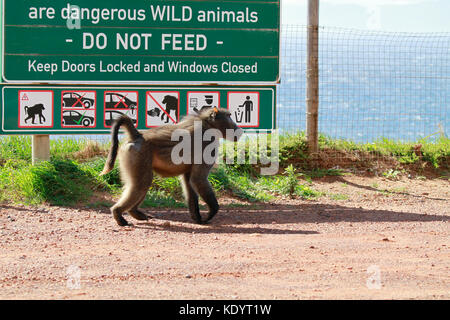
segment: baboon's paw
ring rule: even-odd
[[[209,223],[213,218],[215,216],[209,216],[202,222],[205,224]]]
[[[207,220],[199,219],[194,219],[194,222],[199,225],[203,225],[207,224]]]
[[[127,226],[131,225],[122,217],[117,218],[115,219],[118,225],[121,226]]]
[[[134,218],[137,220],[143,221],[147,221],[149,218],[146,214],[138,210],[134,210],[136,211],[130,211],[129,214]],[[152,218],[151,216],[149,217]]]
[[[197,224],[203,224],[203,222],[201,218],[202,217],[198,217],[194,215],[191,215],[192,220]]]

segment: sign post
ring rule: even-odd
[[[309,152],[316,155],[318,151],[318,119],[319,97],[319,32],[318,28],[319,16],[319,0],[308,0],[308,19],[307,42],[307,73],[306,94],[307,116],[307,131],[306,133]]]
[[[32,163],[33,165],[41,161],[46,161],[50,160],[50,144],[49,135],[32,135]]]

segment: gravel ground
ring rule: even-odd
[[[6,204],[0,205],[0,299],[450,299],[450,253],[449,246],[450,188],[448,180],[437,179],[433,180],[402,179],[398,181],[352,176],[317,178],[312,187],[327,194],[314,201],[281,198],[271,204],[243,207],[236,204],[223,207],[216,217],[209,225],[201,226],[192,224],[186,210],[144,210],[155,217],[147,222],[133,221],[134,227],[119,228],[106,209],[64,208],[51,206],[33,207]],[[237,202],[232,199],[218,199],[223,204]]]

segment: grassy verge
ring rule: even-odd
[[[359,167],[369,171],[383,162],[384,168],[380,173],[389,178],[394,178],[413,169],[428,168],[438,170],[441,177],[448,177],[450,153],[450,139],[443,137],[433,141],[419,141],[415,143],[399,143],[383,139],[373,143],[361,144],[331,139],[324,136],[320,137],[320,154],[313,158],[308,156],[304,134],[280,136],[280,172],[273,176],[263,176],[259,174],[258,167],[249,163],[248,158],[253,155],[249,149],[245,149],[245,160],[243,164],[220,165],[211,172],[210,181],[217,192],[249,202],[263,202],[270,201],[279,196],[299,197],[307,199],[313,199],[324,195],[311,188],[311,179],[332,175],[343,175],[349,167]],[[0,201],[9,201],[30,204],[50,203],[56,205],[77,205],[82,204],[94,207],[110,206],[107,200],[91,200],[98,193],[115,196],[121,193],[121,184],[117,168],[105,176],[100,176],[109,145],[95,143],[88,140],[60,139],[51,141],[51,161],[31,166],[31,137],[9,136],[0,138]],[[184,207],[181,184],[177,178],[156,178],[143,204],[144,207]],[[334,195],[340,200],[346,200],[341,195]]]
[[[281,167],[286,168],[290,163],[311,177],[318,177],[326,175],[341,175],[345,171],[381,175],[388,175],[393,172],[399,172],[416,176],[441,177],[448,177],[450,166],[450,139],[444,136],[423,138],[415,142],[400,142],[382,138],[370,143],[356,143],[351,141],[335,139],[322,135],[319,136],[319,153],[311,157],[307,151],[306,136],[302,133],[280,136],[280,159]]]

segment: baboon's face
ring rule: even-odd
[[[243,134],[243,130],[237,126],[237,124],[231,119],[231,114],[228,110],[222,109],[213,108],[213,109],[206,111],[210,113],[210,120],[209,122],[213,128],[217,129],[221,132],[223,137],[228,140],[233,141],[238,141]]]

